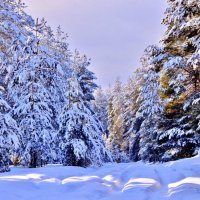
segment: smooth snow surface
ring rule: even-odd
[[[198,155],[197,157],[164,164],[152,165],[145,164],[140,162],[136,163],[120,164],[107,164],[100,168],[87,168],[55,166],[50,166],[42,168],[33,169],[21,168],[12,168],[12,171],[8,173],[0,174],[0,200],[101,200],[182,200],[200,200],[200,158]]]

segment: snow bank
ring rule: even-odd
[[[196,156],[196,157],[179,161],[153,165],[145,164],[140,162],[136,163],[118,164],[107,164],[100,168],[87,168],[55,166],[49,166],[42,168],[33,169],[21,168],[12,168],[12,171],[8,173],[0,174],[0,200],[66,200],[64,199],[73,200],[140,200],[200,200],[200,156]]]

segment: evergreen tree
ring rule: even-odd
[[[90,64],[90,59],[89,61],[85,55],[81,56],[79,52],[76,49],[73,61],[73,69],[75,72],[78,78],[79,83],[84,95],[84,100],[88,101],[89,102],[92,100],[94,100],[94,96],[93,93],[98,86],[96,85],[94,81],[96,78],[93,72],[91,72],[88,68]]]
[[[176,1],[168,0],[169,6],[166,12],[166,16],[163,22],[167,27],[167,31],[163,39],[164,48],[168,55],[168,58],[164,65],[162,79],[163,96],[164,96],[166,102],[164,119],[162,125],[164,127],[160,136],[160,142],[161,148],[165,150],[163,158],[165,160],[174,160],[180,158],[189,157],[195,154],[195,147],[199,147],[198,140],[199,135],[195,127],[197,127],[198,121],[191,113],[196,109],[196,104],[193,104],[191,100],[196,97],[199,91],[200,87],[199,43],[200,39],[199,26],[200,9],[198,1],[174,0]],[[186,102],[190,102],[188,106],[184,106]]]
[[[142,123],[143,119],[137,116],[136,118],[136,115],[140,105],[140,88],[144,80],[143,79],[143,73],[141,67],[134,72],[132,76],[128,81],[125,88],[125,104],[124,102],[125,107],[124,118],[124,122],[125,126],[124,133],[126,144],[127,153],[129,156],[130,160],[134,161],[138,161],[139,159],[138,153],[139,151],[139,136],[138,132]]]
[[[17,144],[21,136],[20,131],[18,131],[16,122],[11,116],[12,107],[14,103],[14,97],[10,94],[10,90],[9,85],[12,80],[13,72],[19,67],[18,64],[19,60],[21,60],[23,56],[23,49],[25,46],[27,38],[33,35],[29,28],[35,23],[32,18],[24,12],[24,8],[25,8],[24,4],[20,1],[12,0],[2,0],[0,4],[0,35],[1,39],[0,46],[1,50],[0,55],[0,85],[4,88],[3,93],[1,96],[2,108],[4,111],[1,110],[1,130],[5,138],[4,142],[5,148],[2,145],[1,148],[4,148],[4,158],[8,160],[8,155],[12,152],[13,161],[14,163],[14,155],[19,148],[12,151],[10,144],[12,143],[16,146],[14,143],[17,142]],[[15,139],[11,139],[14,135]]]
[[[68,78],[69,78],[70,74],[69,59],[68,60],[69,54],[68,56],[69,52],[65,52],[66,50],[64,49],[62,53],[62,57],[57,53],[63,50],[58,48],[65,48],[64,44],[63,45],[59,47],[57,46],[58,42],[57,36],[55,37],[53,33],[53,32],[49,26],[47,26],[46,22],[43,18],[40,23],[38,22],[37,21],[36,29],[36,33],[38,41],[38,47],[42,50],[40,54],[44,54],[46,63],[45,68],[46,68],[43,72],[43,77],[45,80],[44,85],[51,95],[52,102],[51,106],[53,111],[53,124],[56,129],[58,128],[58,117],[61,113],[63,107],[65,103],[65,99],[64,94],[66,90],[65,86]]]
[[[71,75],[73,68],[72,70],[71,64],[72,66],[72,61],[70,60],[71,54],[68,48],[67,35],[62,31],[60,25],[57,29],[55,35],[53,33],[50,27],[48,27],[45,22],[45,26],[40,34],[40,43],[39,43],[42,48],[46,48],[46,55],[48,58],[52,65],[48,65],[48,70],[46,70],[44,75],[46,80],[44,85],[51,95],[52,103],[51,101],[51,106],[53,113],[53,117],[52,124],[57,133],[59,129],[59,116],[61,115],[63,108],[66,104],[67,100],[65,96],[66,91],[68,90],[67,85],[68,80]],[[60,159],[58,153],[59,149],[58,148],[59,143],[55,133],[52,137],[51,147],[52,161],[58,163]],[[40,24],[44,24],[44,18]]]
[[[41,166],[47,163],[50,158],[50,149],[51,139],[54,129],[52,125],[53,111],[51,105],[53,101],[51,95],[45,86],[46,82],[45,74],[46,70],[49,70],[49,66],[55,65],[53,64],[51,59],[49,60],[45,53],[39,48],[37,44],[38,40],[35,38],[30,38],[25,49],[24,55],[24,59],[17,64],[20,66],[13,75],[13,80],[11,84],[10,88],[12,88],[12,96],[15,97],[15,103],[13,109],[13,116],[17,121],[19,125],[21,132],[22,137],[21,138],[21,163],[26,166],[32,167]]]
[[[96,116],[102,124],[103,133],[105,137],[105,139],[108,135],[108,113],[107,109],[108,105],[108,96],[105,91],[100,88],[98,88],[95,92],[95,100],[91,103],[93,104],[94,112]]]
[[[72,57],[72,55],[69,49],[69,45],[67,39],[68,39],[68,35],[63,32],[60,26],[58,26],[58,27],[55,34],[55,38],[54,45],[53,45],[55,57],[58,58],[60,63],[62,63],[62,67],[63,65],[68,68],[64,70],[68,71],[69,63],[72,64],[71,55]]]
[[[65,165],[79,166],[86,167],[90,165],[102,165],[103,162],[110,161],[109,155],[108,154],[103,143],[101,130],[99,128],[98,121],[95,119],[93,114],[90,109],[86,106],[83,93],[76,76],[73,76],[69,81],[69,88],[66,96],[68,101],[68,102],[64,108],[63,112],[61,116],[61,126],[57,136],[60,143],[60,148],[59,146],[61,152],[62,162]]]
[[[9,166],[10,162],[10,155],[14,153],[17,149],[19,144],[18,135],[18,129],[16,121],[10,116],[9,112],[11,108],[5,100],[4,100],[2,92],[4,91],[1,91],[0,94],[0,172],[6,172],[10,170]]]
[[[109,99],[108,118],[109,119],[108,124],[109,132],[109,136],[107,140],[107,146],[108,148],[111,152],[113,156],[113,159],[118,162],[127,161],[126,148],[126,141],[124,141],[124,100],[123,87],[121,81],[117,79],[113,88],[111,92],[111,95]]]
[[[0,82],[2,86],[4,86],[5,89],[8,94],[6,97],[8,98],[7,100],[11,101],[12,96],[9,96],[9,92],[7,88],[7,85],[10,79],[12,79],[12,74],[14,70],[18,67],[17,63],[21,58],[23,53],[23,49],[25,45],[27,38],[33,34],[27,29],[32,26],[34,23],[32,18],[24,12],[24,5],[21,1],[11,0],[2,0],[0,4],[0,40],[0,49],[1,47],[0,56]]]
[[[143,160],[152,162],[153,161],[158,161],[158,153],[156,152],[157,144],[158,126],[159,118],[162,112],[162,104],[159,95],[159,73],[156,66],[158,59],[163,58],[161,52],[163,51],[159,47],[155,46],[149,46],[145,51],[144,55],[142,58],[142,62],[144,70],[143,84],[141,85],[140,96],[139,95],[140,101],[140,106],[135,116],[143,119],[139,132],[140,141],[139,144],[140,144],[139,157]]]

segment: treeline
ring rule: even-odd
[[[0,172],[9,171],[9,164],[20,165],[28,167],[37,167],[52,163],[60,163],[64,165],[80,166],[85,167],[92,165],[101,165],[105,162],[115,161],[120,162],[138,161],[161,162],[194,156],[200,148],[200,20],[200,5],[199,0],[168,0],[169,6],[166,11],[163,23],[167,28],[166,33],[162,39],[160,47],[154,45],[147,47],[141,60],[142,66],[136,70],[124,86],[118,79],[113,87],[105,91],[96,88],[94,73],[89,70],[90,61],[85,55],[81,55],[77,50],[73,53],[69,50],[66,34],[59,27],[54,32],[44,19],[34,21],[24,10],[25,6],[21,1],[13,0],[1,0],[0,5],[0,146]],[[95,99],[93,94],[96,89]]]
[[[55,32],[49,27],[44,19],[35,21],[24,11],[25,6],[21,1],[13,0],[1,0],[0,5],[0,112],[0,172],[9,171],[9,164],[20,165],[31,167],[35,167],[42,166],[48,163],[61,163],[65,165],[83,166],[84,167],[91,165],[100,165],[104,162],[111,161],[110,155],[108,154],[103,141],[101,124],[95,115],[90,100],[94,100],[93,91],[98,87],[94,82],[95,78],[94,74],[88,70],[90,62],[85,55],[82,56],[77,50],[72,54],[68,47],[67,36],[59,26]]]
[[[114,160],[119,162],[124,161],[136,161],[141,160],[151,162],[161,162],[194,156],[200,147],[200,28],[200,4],[199,0],[168,0],[169,6],[166,11],[163,23],[168,29],[162,39],[159,47],[155,45],[147,47],[141,60],[142,66],[136,70],[124,86],[118,79],[113,87],[106,91],[99,90],[96,94],[96,100],[94,103],[99,118],[104,121],[104,129],[106,133],[106,142],[108,147],[114,155]]]

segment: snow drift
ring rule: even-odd
[[[0,174],[0,199],[3,200],[7,199],[12,200],[65,200],[65,199],[72,200],[140,200],[200,200],[200,156],[196,156],[196,157],[163,164],[150,165],[141,162],[135,163],[107,164],[100,168],[85,168],[75,167],[49,166],[42,168],[32,169],[16,167],[13,167],[11,172]]]

